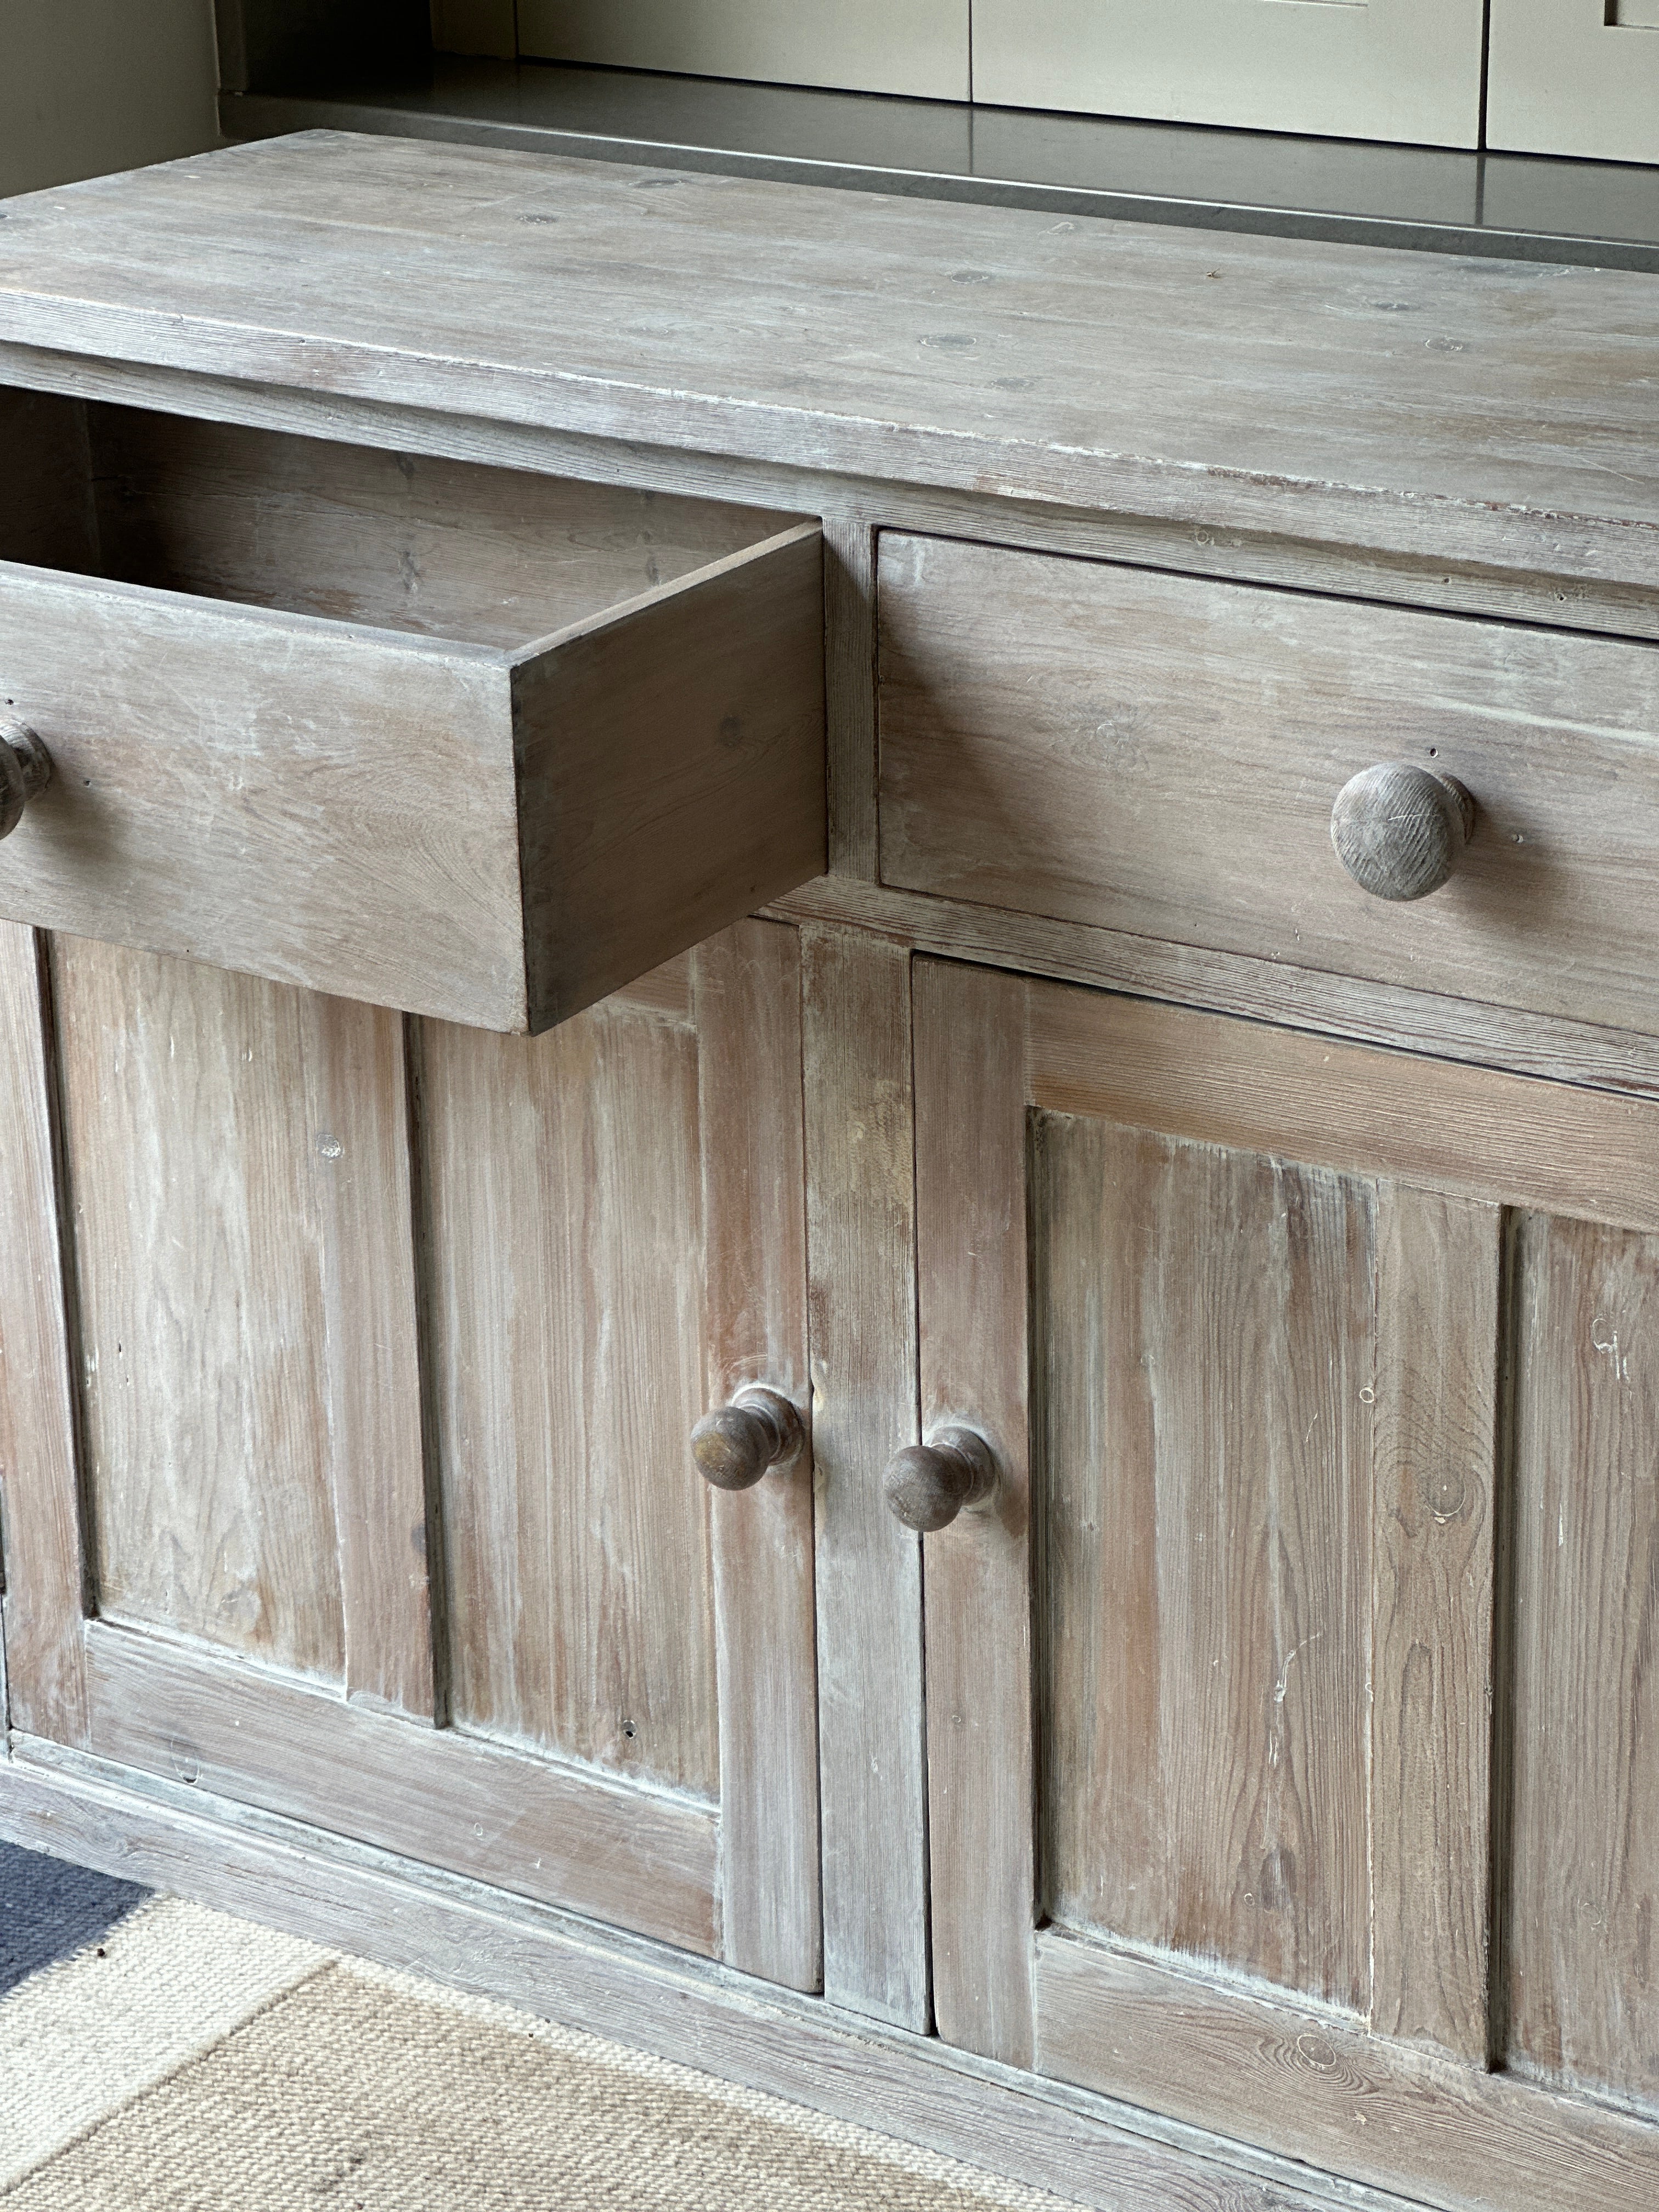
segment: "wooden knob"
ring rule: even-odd
[[[20,721],[0,719],[0,839],[10,834],[21,818],[26,803],[46,788],[52,775],[51,757],[33,730]]]
[[[1331,836],[1338,855],[1352,877],[1366,892],[1390,902],[1424,898],[1443,885],[1453,872],[1457,855],[1472,834],[1475,812],[1474,799],[1458,783],[1414,763],[1395,763],[1373,766],[1355,775],[1339,793],[1332,812]]]
[[[955,1426],[940,1429],[927,1443],[904,1447],[896,1453],[885,1470],[884,1486],[889,1507],[903,1524],[921,1533],[932,1533],[947,1526],[963,1508],[981,1504],[994,1493],[996,1480],[995,1459],[989,1446],[975,1431]]]
[[[756,1485],[770,1468],[786,1467],[796,1458],[803,1446],[805,1432],[799,1416],[789,1399],[762,1385],[750,1385],[737,1390],[732,1401],[702,1418],[691,1431],[692,1456],[701,1474],[716,1489],[742,1491]]]

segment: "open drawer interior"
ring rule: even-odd
[[[0,913],[47,927],[187,954],[357,997],[504,1029],[542,1029],[823,869],[822,554],[815,523],[750,507],[44,395],[0,393],[0,717],[38,734],[53,778],[0,848]]]

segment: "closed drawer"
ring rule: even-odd
[[[884,535],[879,559],[881,866],[889,885],[1627,1028],[1659,1031],[1659,650],[1645,646],[915,537]],[[1411,761],[1462,784],[1476,802],[1473,834],[1443,888],[1407,904],[1371,897],[1345,872],[1330,840],[1332,805],[1347,781],[1368,765]]]
[[[0,848],[0,915],[500,1030],[538,1030],[635,978],[824,866],[821,546],[817,526],[758,511],[0,392],[0,716],[39,735],[53,773]]]

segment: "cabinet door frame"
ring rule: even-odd
[[[795,1988],[815,1989],[822,1978],[811,1458],[741,1497],[710,1498],[722,1795],[714,1805],[552,1758],[540,1759],[440,1725],[444,1701],[425,1558],[409,1534],[428,1528],[404,1018],[386,1011],[302,994],[308,1117],[334,1140],[319,1152],[356,1170],[324,1175],[321,1232],[330,1423],[340,1436],[334,1480],[347,1668],[337,1689],[99,1619],[77,1407],[72,1214],[65,1185],[56,1031],[46,939],[22,925],[0,923],[0,1506],[8,1575],[3,1622],[9,1729],[367,1841],[386,1850],[650,1935]],[[793,927],[745,921],[642,984],[699,1021],[707,1250],[705,1350],[711,1393],[765,1379],[808,1405],[799,948]]]
[[[994,1448],[1000,1480],[991,1504],[925,1540],[931,1879],[935,2014],[944,2039],[1439,2204],[1634,2212],[1659,2188],[1659,2130],[1585,2100],[1486,2071],[1492,1481],[1496,1451],[1499,1206],[1506,1204],[1659,1231],[1659,1106],[1636,1098],[1449,1063],[932,958],[918,958],[914,974],[920,1381],[924,1434],[954,1421],[976,1427]],[[1036,1925],[1036,1728],[1030,1447],[1029,1148],[1032,1111],[1075,1115],[1379,1177],[1380,1334],[1401,1358],[1438,1330],[1454,1340],[1446,1366],[1492,1376],[1490,1392],[1417,1394],[1379,1420],[1374,1572],[1389,1580],[1373,1638],[1373,1706],[1372,2021],[1204,1978],[1178,1965]],[[1454,1434],[1486,1484],[1486,1543],[1449,1575],[1444,1533],[1429,1513],[1407,1539],[1389,1485],[1406,1480],[1411,1460]],[[1435,1679],[1437,1725],[1460,1755],[1425,1763],[1400,1727],[1413,1649],[1453,1649]],[[1474,1996],[1433,2021],[1438,2052],[1389,2039],[1404,2021],[1419,2020],[1431,1976]]]

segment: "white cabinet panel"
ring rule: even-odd
[[[1487,143],[1496,149],[1649,163],[1659,162],[1659,0],[1492,0]]]
[[[974,0],[974,98],[985,102],[1312,134],[1471,147],[1478,143],[1482,0]],[[1526,0],[1542,10],[1557,0]]]
[[[522,55],[590,64],[963,100],[969,93],[969,0],[817,0],[809,8],[788,0],[518,0],[518,44]]]

